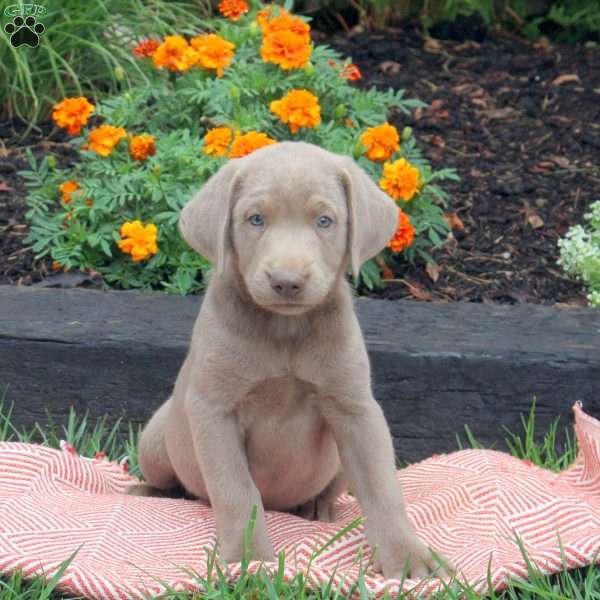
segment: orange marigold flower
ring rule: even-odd
[[[396,128],[392,125],[387,123],[375,127],[369,128],[361,135],[360,140],[363,145],[367,148],[366,152],[367,158],[373,161],[377,161],[382,162],[390,158],[393,153],[399,150],[400,146],[399,144],[400,140],[399,134]]]
[[[227,127],[219,127],[211,129],[207,132],[203,139],[204,143],[203,152],[208,155],[217,156],[224,156],[227,152],[231,140],[232,134],[231,130]]]
[[[270,105],[270,110],[279,117],[282,121],[288,125],[294,135],[300,127],[307,127],[311,128],[320,123],[320,106],[317,97],[310,92],[304,89],[292,90],[285,96],[279,100],[272,101]]]
[[[415,230],[408,216],[400,208],[397,229],[392,238],[387,245],[393,252],[399,252],[411,246],[414,240]]]
[[[157,228],[155,224],[149,224],[145,226],[140,220],[135,220],[123,224],[120,229],[120,234],[122,239],[117,242],[119,249],[123,252],[131,255],[133,262],[139,262],[150,257],[158,252],[157,241]]]
[[[70,180],[64,182],[57,187],[62,194],[62,201],[65,205],[72,201],[71,194],[76,191],[80,188],[79,184],[76,181]]]
[[[223,70],[230,65],[233,59],[235,44],[234,44],[215,34],[206,34],[193,38],[190,43],[197,55],[197,59],[196,64],[202,68],[216,71],[218,77],[223,76]]]
[[[297,69],[305,67],[310,58],[312,52],[312,48],[310,44],[310,39],[289,30],[271,32],[264,36],[262,45],[260,49],[260,55],[264,62],[270,62],[280,66],[283,70]]]
[[[133,49],[133,54],[139,58],[152,57],[162,42],[152,39],[148,39],[140,42]]]
[[[339,76],[343,78],[353,81],[358,80],[362,78],[362,74],[358,66],[353,63],[342,67],[343,66],[333,60],[328,59],[327,62],[332,68],[336,70],[340,70]]]
[[[116,127],[108,124],[104,124],[90,131],[89,135],[87,148],[105,157],[109,156],[119,141],[127,136],[125,129],[121,127]]]
[[[85,97],[75,97],[73,98],[66,98],[54,106],[52,116],[53,119],[59,127],[65,128],[70,135],[76,135],[80,133],[82,126],[86,125],[90,115],[96,107],[88,101]]]
[[[274,17],[273,5],[260,11],[257,16],[257,21],[263,32],[263,41],[260,51],[263,62],[271,62],[278,65],[285,70],[304,67],[310,58],[312,50],[310,36],[310,26],[301,19],[290,14],[280,7],[278,13]]]
[[[269,137],[264,133],[252,131],[245,134],[239,134],[235,136],[230,150],[228,156],[230,158],[237,158],[245,156],[260,148],[276,143],[276,141]]]
[[[387,192],[394,199],[402,199],[409,202],[419,190],[421,184],[419,170],[406,161],[403,157],[391,163],[384,163],[383,176],[379,183],[381,188]]]
[[[341,69],[340,74],[341,78],[347,79],[351,81],[356,81],[362,79],[362,74],[359,68],[356,64],[350,64]]]
[[[133,159],[143,161],[156,153],[155,137],[148,134],[144,134],[138,135],[131,136],[129,146],[130,155]]]
[[[187,71],[197,60],[197,54],[194,50],[188,43],[186,39],[178,35],[165,36],[164,40],[155,51],[152,57],[154,65],[158,68],[166,67],[169,71]]]
[[[266,19],[263,19],[261,27],[264,35],[268,35],[276,32],[285,31],[289,31],[297,35],[303,36],[308,42],[310,38],[310,25],[298,17],[290,14],[280,7],[279,15],[273,16],[268,15]]]
[[[219,3],[218,8],[220,13],[231,20],[235,21],[240,19],[242,15],[248,13],[249,8],[248,3],[244,0],[223,0]]]
[[[57,261],[53,261],[51,265],[51,268],[53,271],[57,271],[61,269],[62,267],[61,263]]]

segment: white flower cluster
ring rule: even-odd
[[[595,254],[591,241],[590,236],[581,225],[577,225],[570,228],[564,237],[557,242],[560,250],[560,257],[556,262],[562,266],[567,273],[576,276],[580,276],[585,260]]]
[[[587,223],[587,229],[580,225],[572,226],[564,237],[559,240],[560,257],[557,262],[569,274],[583,281],[590,293],[586,296],[590,305],[600,307],[600,200],[590,206],[591,211],[583,215]]]
[[[592,291],[591,293],[587,295],[587,299],[590,305],[591,306],[596,307],[600,307],[600,291]]]
[[[590,223],[591,230],[595,231],[596,234],[600,234],[600,201],[596,201],[590,206],[591,212],[585,214],[584,216]]]

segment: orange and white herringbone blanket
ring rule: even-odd
[[[93,599],[142,598],[162,593],[165,583],[178,590],[199,590],[193,573],[206,574],[207,558],[216,544],[212,511],[195,500],[152,498],[125,495],[123,491],[135,480],[122,465],[103,460],[82,458],[66,444],[61,451],[23,443],[0,443],[0,572],[7,574],[21,568],[27,576],[53,574],[60,563],[79,550],[59,581],[61,591]],[[559,475],[498,451],[473,449],[435,456],[397,472],[407,501],[408,513],[421,539],[446,556],[459,568],[459,578],[483,592],[488,586],[488,573],[493,587],[500,590],[509,578],[527,577],[526,564],[517,540],[518,536],[532,564],[547,573],[591,564],[600,546],[600,422],[584,413],[579,402],[574,407],[579,454],[575,464]],[[287,578],[307,569],[312,552],[361,514],[355,499],[346,494],[339,500],[336,523],[310,522],[287,513],[267,512],[268,530],[277,552],[285,550]],[[358,557],[367,557],[362,526],[357,527],[326,548],[310,565],[308,580],[315,584],[332,579],[347,594],[361,567]],[[402,582],[368,572],[365,578],[366,587],[377,594],[398,591]],[[434,580],[424,581],[416,589],[426,595],[440,584]],[[240,565],[229,565],[232,580],[240,573]],[[404,580],[404,589],[415,588],[417,580]],[[260,566],[251,562],[250,570]]]

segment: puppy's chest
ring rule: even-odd
[[[238,422],[243,430],[247,431],[258,423],[269,422],[273,423],[306,418],[318,412],[316,399],[318,390],[315,385],[297,378],[293,374],[289,373],[283,376],[267,379],[254,386],[250,392],[240,399],[237,410]]]

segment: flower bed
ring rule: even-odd
[[[437,181],[458,178],[452,169],[433,170],[420,151],[409,127],[400,131],[383,117],[393,109],[408,114],[423,103],[405,98],[402,90],[361,90],[353,84],[362,77],[358,68],[329,47],[311,43],[309,23],[279,7],[248,7],[245,2],[222,2],[219,7],[225,17],[215,23],[215,33],[205,32],[189,39],[173,34],[161,39],[142,39],[133,50],[150,83],[94,105],[84,98],[67,98],[55,106],[52,119],[69,134],[80,159],[73,169],[59,169],[52,154],[37,162],[30,153],[30,171],[23,173],[31,190],[27,199],[31,231],[28,239],[38,256],[51,256],[55,270],[76,268],[99,272],[107,284],[117,288],[160,289],[183,294],[200,290],[209,263],[186,246],[177,230],[178,211],[219,167],[263,146],[285,140],[304,140],[335,152],[351,155],[402,208],[396,233],[380,256],[362,266],[359,279],[370,288],[396,263],[420,257],[431,263],[429,248],[442,244],[450,229],[443,213],[447,198]]]

